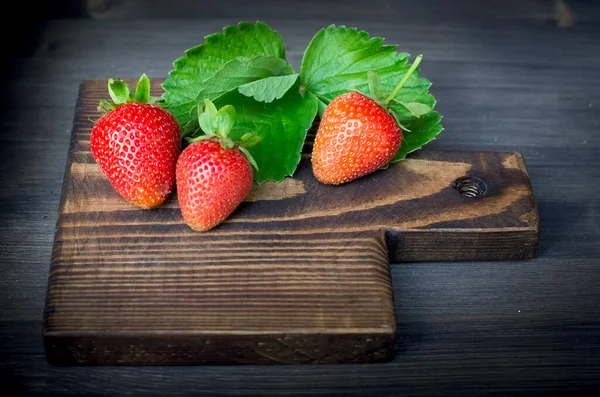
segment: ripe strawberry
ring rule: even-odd
[[[393,117],[373,99],[357,92],[352,92],[338,96],[328,105],[321,120],[315,140],[312,155],[312,164],[314,174],[319,181],[328,184],[341,184],[358,178],[375,171],[383,166],[392,159],[400,147],[402,136],[401,131]]]
[[[247,150],[230,140],[227,135],[234,123],[235,113],[234,108],[228,105],[217,111],[213,103],[207,100],[205,104],[205,112],[199,115],[200,126],[205,133],[200,138],[189,140],[193,142],[182,152],[177,163],[176,177],[178,198],[184,221],[193,229],[199,231],[205,231],[212,228],[228,217],[241,202],[251,189],[253,178],[253,171],[251,165],[257,166]],[[257,137],[247,134],[241,138],[241,143],[249,146],[257,142]]]
[[[324,184],[339,184],[351,181],[376,171],[391,161],[399,150],[402,140],[402,130],[392,114],[387,111],[389,102],[393,100],[412,72],[416,69],[422,57],[419,56],[390,95],[385,100],[381,92],[381,82],[376,74],[368,72],[370,92],[377,100],[358,92],[351,92],[338,96],[327,107],[323,115],[316,135],[312,153],[312,166],[315,177]],[[395,101],[419,118],[418,112],[424,114],[431,110],[428,106],[418,103],[405,104],[401,102]]]
[[[150,208],[160,205],[171,191],[175,180],[175,171],[181,143],[180,129],[174,117],[165,110],[153,104],[148,103],[150,82],[144,74],[138,83],[135,99],[131,95],[127,86],[122,80],[109,80],[109,92],[115,104],[102,101],[101,107],[109,111],[96,122],[92,130],[90,141],[92,155],[111,184],[119,194],[132,203],[143,208]]]

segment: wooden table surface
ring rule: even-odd
[[[468,395],[472,394],[533,395],[588,393],[600,389],[600,124],[600,11],[588,1],[571,1],[576,23],[568,28],[557,27],[551,1],[478,1],[460,0],[451,8],[442,0],[426,2],[354,1],[343,7],[332,2],[307,0],[289,5],[274,1],[260,1],[254,5],[232,0],[201,7],[197,2],[160,2],[123,1],[91,18],[57,19],[43,23],[33,45],[14,59],[10,73],[4,76],[0,136],[0,369],[0,384],[20,395],[124,395],[328,395]],[[425,54],[422,74],[434,82],[432,93],[437,97],[446,130],[428,149],[521,151],[526,161],[539,206],[542,225],[541,247],[538,259],[522,262],[422,263],[391,265],[399,334],[393,362],[372,365],[143,367],[52,367],[45,362],[41,333],[41,323],[54,228],[78,88],[83,79],[116,76],[138,76],[145,71],[152,77],[164,77],[184,50],[201,42],[202,37],[238,20],[264,20],[282,33],[291,63],[298,68],[303,50],[316,30],[330,23],[353,25],[399,44],[402,51]]]

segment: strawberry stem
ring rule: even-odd
[[[411,75],[417,68],[423,59],[423,55],[419,54],[407,72],[397,85],[389,96],[385,99],[384,104],[386,105],[397,96],[400,90],[404,85]]]

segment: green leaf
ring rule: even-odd
[[[290,75],[269,77],[242,85],[238,89],[240,93],[246,96],[251,97],[258,101],[269,103],[276,99],[279,99],[284,96],[287,91],[292,87],[298,78],[298,74],[292,74]]]
[[[137,102],[144,103],[148,103],[150,98],[150,80],[144,72],[140,78],[136,86],[135,99]]]
[[[406,109],[413,115],[416,117],[419,117],[428,113],[432,111],[432,108],[428,105],[416,102],[412,102],[406,103],[393,100],[393,102],[394,102],[402,106]]]
[[[237,59],[229,62],[212,77],[204,81],[196,97],[196,102],[200,102],[206,99],[213,99],[225,93],[251,82],[255,82],[273,76],[287,75],[293,73],[293,69],[285,60],[273,57],[258,56],[250,59]]]
[[[205,37],[205,43],[186,51],[185,55],[174,62],[174,69],[169,73],[169,77],[163,83],[164,92],[163,97],[170,111],[175,114],[180,124],[186,117],[185,112],[190,110],[196,102],[200,91],[205,90],[204,86],[207,81],[215,76],[229,62],[237,60],[243,63],[248,60],[259,56],[280,58],[285,61],[285,50],[280,35],[261,22],[255,24],[241,23],[236,26],[228,26],[220,33],[211,34]],[[215,80],[210,90],[224,92],[230,91],[224,88],[219,89],[219,80]],[[294,73],[289,66],[289,73],[280,73],[271,75],[289,74]],[[255,80],[248,80],[240,83],[242,85]],[[210,99],[214,99],[215,97],[205,96]]]
[[[280,181],[286,177],[293,174],[300,160],[301,152],[307,132],[311,126],[317,111],[317,100],[314,95],[306,92],[303,96],[299,92],[300,85],[298,81],[282,98],[269,103],[260,102],[241,94],[236,90],[223,95],[214,101],[217,106],[229,104],[236,108],[236,122],[228,136],[234,141],[240,141],[248,133],[253,133],[261,140],[252,147],[245,146],[258,165],[258,169],[255,173],[255,182],[262,183],[269,180]]]
[[[130,89],[124,81],[120,79],[108,79],[108,88],[109,94],[111,98],[115,104],[125,104],[130,100],[131,96]]]
[[[248,83],[255,82],[259,82],[272,76],[287,75],[293,73],[293,69],[285,60],[274,57],[257,56],[253,58],[242,58],[233,60],[228,62],[218,71],[211,77],[199,84],[196,98],[192,101],[179,104],[175,107],[168,108],[180,123],[185,121],[189,116],[190,109],[200,103],[205,99],[214,99],[224,94]]]
[[[332,25],[318,32],[312,40],[304,54],[300,76],[301,81],[307,90],[317,96],[319,103],[319,114],[322,115],[326,106],[339,95],[352,91],[369,92],[369,70],[377,74],[380,79],[383,92],[391,93],[409,70],[408,53],[398,53],[395,46],[384,45],[383,39],[378,37],[369,37],[367,33],[353,28],[337,27]],[[443,129],[440,123],[441,117],[438,113],[431,111],[435,106],[435,98],[427,92],[432,84],[426,79],[419,77],[418,68],[408,79],[389,106],[392,113],[403,129],[405,139],[393,161],[401,160],[409,153],[418,149],[435,138]],[[426,105],[430,110],[424,114]]]
[[[401,127],[403,136],[401,145],[399,150],[391,162],[396,162],[404,159],[406,155],[419,149],[426,144],[435,139],[438,134],[442,132],[443,128],[440,122],[442,117],[438,112],[432,111],[420,117],[416,117],[407,110],[403,106],[396,103],[391,103],[390,106],[392,113],[401,124],[407,127],[409,131]]]
[[[319,31],[314,37],[305,52],[302,62],[300,77],[306,89],[313,93],[326,104],[341,94],[351,91],[367,92],[368,86],[368,70],[375,73],[381,78],[384,90],[391,86],[390,92],[395,85],[389,81],[392,74],[394,84],[399,81],[398,73],[406,64],[408,53],[398,53],[395,46],[383,45],[383,39],[378,37],[370,38],[366,32],[357,30],[353,28],[337,27],[332,25]]]

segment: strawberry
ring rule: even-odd
[[[175,179],[176,162],[180,151],[181,139],[179,125],[170,113],[154,104],[148,103],[150,83],[145,73],[138,82],[135,98],[131,95],[128,86],[121,80],[109,80],[109,91],[113,104],[102,100],[99,108],[109,111],[97,121],[91,132],[90,144],[92,155],[111,184],[120,195],[135,205],[144,208],[150,208],[160,205],[172,190]]]
[[[391,115],[374,100],[358,92],[351,92],[339,96],[328,105],[321,120],[315,140],[312,155],[312,165],[314,174],[319,181],[328,184],[341,184],[371,173],[380,168],[390,161],[399,149],[402,137],[401,130]]]
[[[376,171],[391,161],[399,150],[402,140],[402,130],[394,117],[388,110],[388,104],[397,96],[399,91],[423,58],[419,56],[393,91],[385,100],[381,93],[381,82],[376,74],[368,72],[370,93],[377,98],[375,100],[359,92],[351,92],[338,96],[326,108],[319,125],[312,152],[312,166],[315,177],[324,184],[342,184],[356,179]],[[416,104],[423,114],[431,110],[427,105]],[[413,112],[416,105],[411,103],[407,109]],[[404,106],[402,102],[395,101]]]
[[[204,113],[199,106],[199,124],[205,135],[190,140],[191,144],[182,152],[177,163],[176,178],[178,198],[183,218],[187,225],[198,231],[206,231],[217,225],[230,215],[252,188],[253,177],[252,165],[257,169],[256,164],[245,147],[250,146],[258,141],[258,137],[248,134],[243,135],[240,143],[234,143],[228,136],[235,119],[235,109],[229,105],[217,110],[213,103],[206,99]]]

